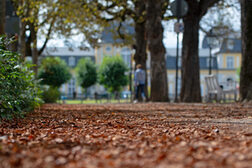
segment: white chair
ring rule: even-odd
[[[234,100],[236,101],[237,97],[237,92],[235,86],[232,88],[225,89],[220,86],[216,76],[214,75],[207,75],[209,76],[205,76],[205,82],[207,87],[207,91],[206,98],[207,102],[208,102],[214,99],[218,102],[220,102],[222,99],[225,103],[226,99],[226,95],[233,95]],[[232,97],[230,96],[229,96],[230,98]]]

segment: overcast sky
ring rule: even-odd
[[[163,42],[166,48],[176,48],[177,44],[177,35],[173,30],[173,26],[171,25],[164,25],[165,30],[164,31],[164,38]],[[49,41],[47,46],[50,47],[64,47],[64,40],[66,39],[59,39],[58,37],[54,37],[56,38]],[[72,41],[76,47],[77,46],[78,46],[80,42],[79,39],[82,39],[81,36],[75,36],[77,37],[73,37],[70,41]],[[183,36],[181,32],[179,38],[180,43],[179,45],[181,49],[182,46],[182,40]],[[200,43],[199,48],[201,48],[201,42],[204,36],[201,32],[200,35]],[[42,41],[40,41],[38,42],[39,46],[42,46]]]

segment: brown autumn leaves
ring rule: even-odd
[[[172,167],[176,168],[183,167],[248,167],[252,166],[252,107],[247,105],[235,104],[226,105],[210,104],[174,104],[148,103],[146,104],[126,104],[84,105],[44,105],[41,109],[37,109],[34,113],[28,115],[25,119],[8,122],[7,121],[0,123],[0,167],[7,168],[11,167],[40,168],[40,167],[49,168],[59,167],[76,168],[80,167],[87,168],[114,168],[161,168]]]

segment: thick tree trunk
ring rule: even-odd
[[[139,18],[145,10],[145,5],[144,3],[140,1],[136,1],[135,6],[136,14],[137,16],[135,22],[135,26],[136,40],[135,44],[136,48],[136,52],[134,56],[135,66],[139,64],[141,64],[143,69],[146,71],[146,78],[145,93],[147,100],[148,98],[148,82],[147,84],[148,79],[146,62],[147,58],[146,50],[147,44],[146,35],[145,24],[145,20],[139,20]],[[140,100],[141,97],[142,96],[138,96]],[[134,67],[135,69],[137,68],[135,67]]]
[[[200,19],[198,15],[197,17],[197,13],[191,12],[191,14],[187,15],[184,19],[184,33],[183,37],[182,58],[182,85],[181,89],[180,100],[183,102],[201,102],[200,83],[200,79],[199,58],[198,54],[199,32],[199,25]]]
[[[6,7],[6,0],[1,0],[0,3],[0,35],[6,34],[5,33],[5,21]]]
[[[206,14],[208,9],[221,0],[186,0],[188,4],[188,10],[187,15],[183,18],[184,24],[183,46],[182,51],[182,85],[181,89],[180,100],[184,102],[201,102],[200,78],[199,59],[198,53],[199,37],[199,24],[202,17]]]
[[[155,102],[165,102],[169,101],[168,94],[167,75],[166,66],[165,53],[165,49],[163,43],[163,27],[161,21],[162,23],[162,9],[163,1],[161,0],[147,0],[147,23],[146,23],[148,38],[148,46],[151,56],[151,100]]]
[[[241,16],[242,42],[242,63],[240,79],[240,88],[241,100],[251,101],[252,99],[252,51],[252,29],[251,31],[252,23],[252,1],[248,0],[241,0]]]

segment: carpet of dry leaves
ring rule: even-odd
[[[235,167],[239,168],[252,167],[252,106],[239,104],[182,104],[160,103],[147,103],[143,104],[114,104],[92,105],[44,105],[39,109],[22,120],[6,121],[0,123],[0,168],[20,167],[31,168],[59,168],[63,167],[70,168],[164,168],[196,167],[194,168],[209,167],[225,167],[230,168]]]

